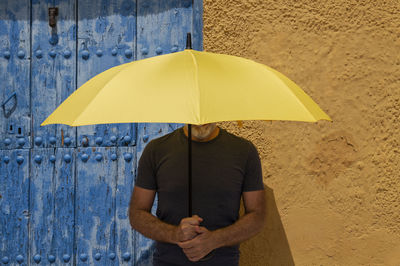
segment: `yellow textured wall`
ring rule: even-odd
[[[400,0],[335,0],[264,1],[260,0],[204,0],[204,50],[246,57],[270,66],[285,74],[303,88],[333,119],[333,123],[322,121],[314,124],[295,122],[245,122],[242,129],[233,123],[220,123],[221,127],[252,140],[259,150],[262,161],[268,200],[268,222],[261,234],[241,246],[241,265],[380,265],[400,265],[400,53]]]

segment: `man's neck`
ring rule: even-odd
[[[213,130],[213,131],[207,138],[203,139],[199,139],[192,135],[192,140],[199,142],[205,142],[210,141],[218,136],[220,130],[218,126]],[[187,126],[184,126],[183,128],[185,136],[188,137],[188,135]]]

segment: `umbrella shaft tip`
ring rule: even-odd
[[[186,45],[186,49],[192,49],[192,48],[191,33],[187,33]]]

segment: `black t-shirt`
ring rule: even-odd
[[[210,230],[214,230],[231,225],[239,218],[240,201],[242,192],[260,190],[264,189],[262,178],[261,164],[257,150],[251,142],[228,132],[224,129],[220,129],[218,136],[207,142],[192,141],[192,207],[193,213],[203,218],[202,226]],[[173,132],[149,142],[145,148],[139,161],[136,185],[142,188],[156,190],[158,199],[157,216],[161,221],[178,226],[182,218],[188,217],[188,142],[182,127]],[[221,249],[234,253],[238,253],[238,246]],[[172,248],[170,244],[158,243],[158,249]],[[177,245],[174,250],[180,251],[184,255]],[[160,250],[159,254],[164,253]]]

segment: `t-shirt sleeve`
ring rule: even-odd
[[[140,159],[139,160],[137,175],[135,185],[139,187],[152,190],[157,190],[156,176],[154,152],[154,145],[153,141],[152,141],[148,143],[144,149]]]
[[[245,174],[243,186],[243,192],[250,191],[263,190],[264,188],[262,173],[262,169],[260,160],[258,152],[255,146],[250,142],[249,143],[250,146],[249,151],[245,170]]]

